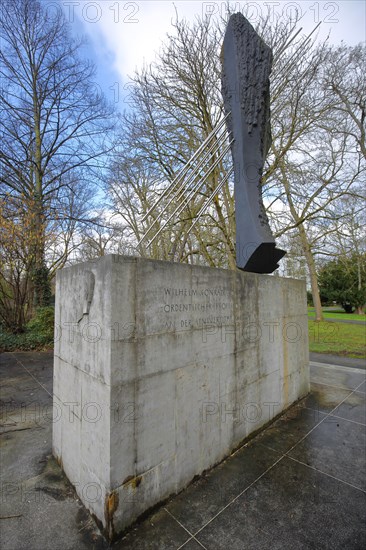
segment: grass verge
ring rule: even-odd
[[[310,319],[308,323],[309,329],[309,348],[311,352],[325,353],[356,358],[366,358],[366,326],[356,324],[336,323],[324,321],[322,322],[315,322]]]
[[[364,322],[366,321],[365,315],[338,313],[325,312],[323,313],[324,319],[354,320]],[[315,314],[314,312],[310,312],[308,313],[309,319],[313,319],[315,318]]]
[[[337,310],[327,311],[323,309],[323,315],[325,319],[330,319],[349,320],[366,321],[366,314],[361,315],[354,313],[350,314],[346,313],[342,310]],[[315,312],[314,308],[308,308],[308,315],[309,319],[315,319]]]

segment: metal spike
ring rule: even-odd
[[[230,113],[227,113],[217,126],[213,129],[204,141],[191,157],[172,182],[168,187],[162,194],[154,205],[149,210],[142,219],[141,222],[144,222],[146,219],[157,206],[167,193],[170,195],[173,189],[178,183],[182,178],[192,162],[196,159],[212,138],[221,129],[224,124]]]
[[[204,212],[212,202],[214,197],[218,194],[233,172],[232,168],[224,177],[223,179],[204,204],[201,208],[197,215],[195,220],[194,221],[191,225],[187,233],[191,232],[193,228],[199,220]]]
[[[194,195],[203,184],[225,155],[229,150],[233,141],[232,139],[224,150],[216,160],[214,164],[204,175],[193,188],[184,202],[183,205],[179,205],[174,211],[152,239],[148,242],[146,246],[149,247],[165,228],[173,217],[173,216],[178,215],[178,216]]]
[[[172,201],[179,196],[183,188],[188,186],[198,174],[193,171],[188,180],[184,180],[182,184],[168,203],[149,227],[140,240],[137,244],[138,247],[147,236],[156,223],[160,220]],[[196,171],[204,165],[212,154],[216,152],[221,147],[222,143],[226,138],[226,133],[222,132],[217,138],[217,141],[214,142],[205,153],[196,166],[191,169]],[[154,208],[157,206],[155,204]]]

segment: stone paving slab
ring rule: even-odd
[[[105,541],[51,454],[52,414],[52,353],[5,353],[0,356],[1,406],[1,516],[0,547],[4,550],[52,550],[106,549],[121,550],[184,550],[257,549],[339,549],[356,550],[366,548],[365,507],[366,484],[365,479],[365,372],[359,369],[313,363],[311,369],[313,382],[311,394],[286,412],[282,417],[223,462],[148,516],[111,547]]]
[[[286,457],[282,457],[272,468],[247,491],[239,497],[210,524],[195,536],[205,548],[224,549],[229,547],[237,550],[248,549],[270,549],[347,548],[362,548],[365,541],[365,533],[363,521],[364,494],[360,491],[352,488]]]

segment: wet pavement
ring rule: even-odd
[[[366,369],[366,359],[360,359],[347,357],[337,356],[322,353],[310,352],[310,361],[315,362],[348,367],[362,369]]]
[[[365,459],[366,445],[365,372],[362,361],[347,367],[336,364],[327,365],[316,358],[310,367],[312,384],[311,393],[230,457],[159,508],[112,546],[113,550],[127,549],[140,550],[176,550],[182,547],[186,550],[257,549],[263,550],[288,549],[341,549],[354,550],[366,548],[366,498]],[[52,421],[52,353],[23,352],[1,354],[0,362],[2,418],[1,423],[1,516],[0,547],[4,550],[26,549],[31,550],[78,550],[111,548],[104,539],[51,455]]]

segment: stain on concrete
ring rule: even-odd
[[[118,492],[114,491],[105,497],[105,518],[106,524],[105,533],[108,539],[111,541],[115,538],[114,515],[118,507],[119,501]]]

